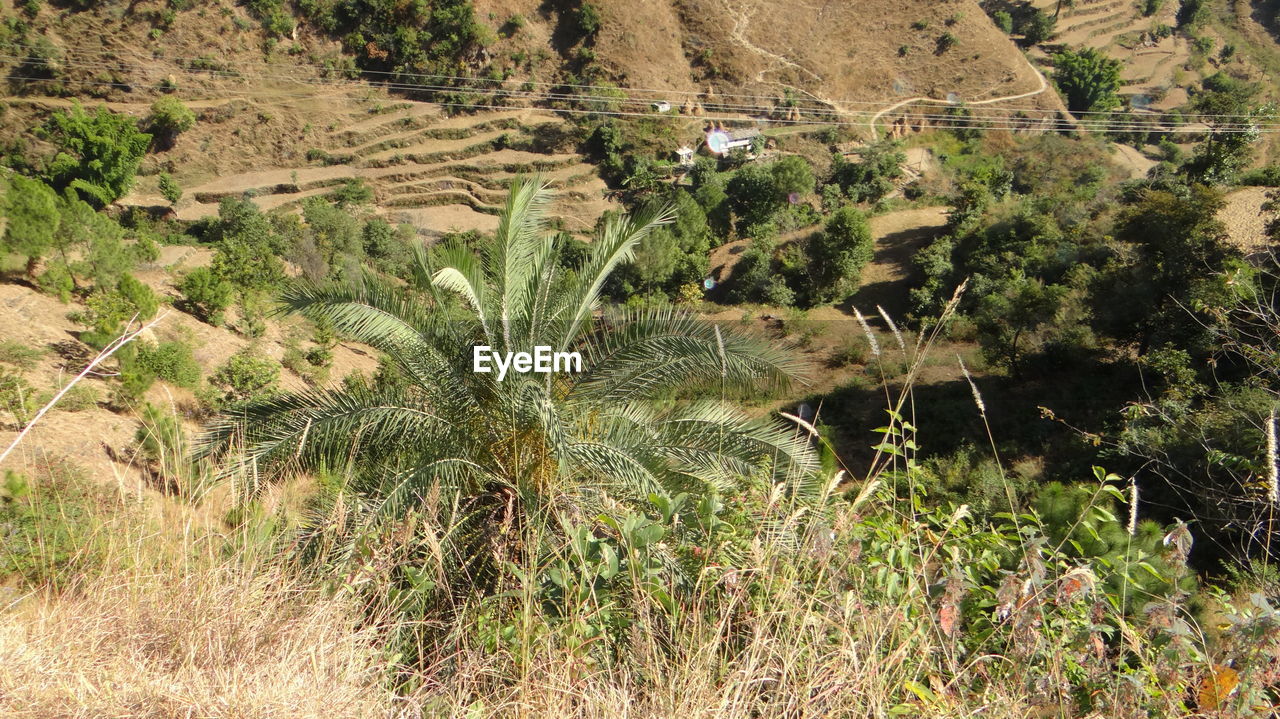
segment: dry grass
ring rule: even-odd
[[[355,629],[349,607],[301,589],[281,572],[252,574],[229,565],[198,571],[143,574],[123,573],[93,581],[78,595],[52,599],[32,597],[0,616],[0,713],[14,717],[370,717],[386,712],[390,698],[380,679],[377,650],[370,632]]]
[[[93,556],[65,568],[74,579],[63,592],[36,591],[15,597],[0,610],[0,715],[7,717],[127,717],[131,718],[250,717],[304,718],[389,716],[393,703],[375,630],[360,627],[358,609],[349,600],[328,596],[281,561],[259,560],[261,546],[219,532],[210,517],[166,496],[153,495],[95,508],[94,536],[83,544],[100,546]]]

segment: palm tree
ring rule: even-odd
[[[329,323],[345,335],[385,353],[404,381],[307,390],[260,400],[214,421],[203,443],[206,454],[237,458],[257,476],[273,477],[325,468],[345,468],[349,488],[374,503],[382,514],[400,514],[425,495],[447,492],[490,526],[593,513],[613,503],[646,502],[651,497],[726,491],[745,479],[785,484],[784,491],[801,491],[814,484],[817,462],[808,442],[769,417],[751,419],[719,398],[679,401],[670,398],[710,387],[712,391],[787,385],[797,369],[786,354],[674,309],[626,312],[607,317],[600,311],[600,291],[610,273],[629,260],[643,237],[672,218],[666,209],[612,218],[604,226],[580,269],[563,269],[555,236],[543,232],[548,193],[540,181],[514,181],[494,240],[477,251],[460,244],[418,254],[421,293],[370,274],[357,286],[320,285],[299,280],[282,293],[284,308]],[[500,352],[533,351],[537,345],[582,355],[582,372],[554,374],[474,373],[472,348],[482,344]]]

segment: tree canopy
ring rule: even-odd
[[[57,146],[59,152],[48,162],[46,176],[55,189],[72,188],[95,206],[102,207],[120,198],[131,188],[137,169],[151,141],[151,136],[139,130],[134,120],[128,116],[115,113],[100,105],[91,115],[77,102],[69,112],[55,112],[42,130],[44,135]]]

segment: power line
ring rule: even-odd
[[[1098,131],[1155,131],[1173,134],[1202,134],[1206,132],[1271,134],[1280,132],[1280,124],[1261,126],[1254,125],[1216,128],[1183,126],[1165,127],[1138,122],[1121,123],[1109,122],[1074,123],[1064,120],[1009,117],[974,118],[957,115],[924,113],[910,115],[915,119],[932,120],[938,125],[971,131],[1016,131],[1020,130],[1067,131],[1083,128]],[[682,118],[713,122],[733,122],[752,121],[786,126],[813,125],[863,127],[876,113],[864,111],[827,113],[838,116],[864,118],[856,121],[843,121],[829,118],[799,119],[773,118],[763,120],[731,115],[706,114],[694,117],[651,111],[633,111],[564,107],[536,108],[551,113],[615,117],[673,119]],[[622,103],[624,99],[613,97],[596,97],[501,93],[469,90],[468,93],[500,99],[504,96],[535,101],[594,101],[602,103]],[[429,101],[402,99],[404,103],[433,105],[461,109],[484,109],[501,110],[522,109],[514,105],[442,100]],[[257,91],[225,91],[225,96],[315,98],[314,93],[289,93]],[[413,85],[404,85],[391,88],[427,92],[457,92],[459,88],[447,87],[429,88]],[[106,81],[78,81],[82,84],[105,87],[132,88],[132,84]],[[36,83],[63,82],[53,78],[9,78],[13,82]],[[350,83],[300,83],[326,86],[361,87]],[[369,99],[345,95],[349,100]]]
[[[1209,130],[1226,133],[1280,133],[1280,123],[1219,125],[1213,128],[1188,126],[1169,127],[1153,125],[1132,115],[1126,122],[1094,120],[1074,121],[1063,118],[1033,118],[1014,115],[978,117],[943,113],[910,113],[911,118],[933,121],[945,126],[975,130],[1017,130],[1068,131],[1081,128],[1099,131],[1155,131],[1198,135]],[[396,90],[442,93],[465,93],[499,99],[505,98],[539,102],[596,102],[607,104],[650,106],[647,101],[613,95],[589,96],[573,94],[467,88],[442,85],[430,86],[400,83],[383,83],[379,87]],[[880,114],[867,111],[835,111],[823,109],[823,118],[801,119],[772,118],[762,121],[782,125],[820,124],[842,126],[863,126],[865,121],[843,122],[830,116],[871,119]],[[682,116],[667,113],[554,107],[545,109],[555,112],[622,117],[652,117],[669,119]],[[710,121],[740,121],[745,118],[710,114],[717,110],[730,112],[768,114],[777,110],[773,107],[722,105],[712,104],[709,113],[699,118]],[[327,87],[360,88],[367,91],[369,86],[351,82],[276,77],[270,79],[282,79],[304,85]],[[231,95],[310,98],[313,94],[239,90],[226,92]],[[438,101],[433,104],[449,107],[483,109],[512,109],[510,105]],[[81,84],[132,89],[132,84],[88,79]],[[226,71],[223,76],[236,79],[267,79],[271,76],[249,76],[243,73]],[[11,82],[62,82],[55,78],[11,78]],[[78,67],[110,69],[111,65],[100,63],[74,63]],[[208,71],[179,69],[183,73],[199,75]],[[1,54],[0,59],[16,57]],[[423,102],[406,98],[405,102]]]
[[[417,89],[443,88],[452,91],[466,90],[484,93],[486,88],[462,87],[448,83],[499,83],[504,81],[440,74],[410,73],[391,71],[361,70],[361,74],[401,78],[419,78],[440,81],[440,84],[395,82],[379,83],[387,87]],[[1280,114],[1261,114],[1195,113],[1187,114],[1142,110],[1142,117],[1200,120],[1230,118],[1280,120]],[[608,93],[603,95],[560,93],[569,99],[591,98],[616,100],[616,94],[624,88],[601,85],[546,82],[529,80],[522,85],[594,90]],[[855,111],[843,111],[831,108],[829,104],[860,105],[882,108],[893,103],[892,99],[875,101],[847,99],[831,100],[816,99],[809,105],[794,104],[797,108],[815,113],[850,114]],[[978,105],[970,106],[958,101],[955,106],[964,108],[970,113],[1040,113],[1051,116],[1061,115],[1060,111],[1043,107]],[[768,105],[756,103],[715,103],[726,108],[740,107],[773,112],[777,107],[777,96],[724,93],[714,96],[718,97],[766,101]],[[704,95],[698,92],[627,87],[625,91],[635,93],[651,93],[659,97],[631,100],[648,104],[671,94],[696,98]],[[201,70],[182,67],[180,62],[165,58],[181,72],[206,74],[230,78],[245,78],[247,73],[237,70]],[[1127,119],[1135,116],[1132,112],[1120,110],[1080,111],[1072,115],[1119,117]],[[255,73],[252,77],[310,83],[297,77]],[[114,54],[108,51],[72,50],[81,55],[108,56]],[[295,66],[327,71],[332,70],[319,63],[296,63]],[[106,63],[79,63],[80,66],[108,68]],[[36,58],[36,62],[56,65],[57,61]],[[31,58],[8,56],[11,60],[31,62]],[[15,47],[35,48],[31,45],[10,43]],[[936,103],[944,100],[929,98]],[[529,93],[536,96],[548,93]]]

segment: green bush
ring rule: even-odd
[[[1004,33],[1009,34],[1013,32],[1013,21],[1012,16],[1008,12],[1000,10],[992,13],[992,19],[995,25]]]
[[[160,173],[158,180],[159,190],[162,196],[167,201],[171,204],[175,204],[181,199],[183,192],[181,188],[175,180],[167,173]]]
[[[1056,19],[1052,16],[1036,8],[1021,24],[1020,30],[1024,37],[1025,42],[1031,45],[1039,45],[1052,39],[1055,33]]]
[[[224,406],[233,405],[265,397],[275,392],[279,381],[279,364],[270,358],[264,357],[249,348],[235,354],[209,377],[209,384],[221,390],[221,395],[217,400]]]
[[[27,368],[42,359],[47,353],[46,349],[29,347],[15,340],[2,340],[0,344],[0,363],[9,364],[21,368]]]
[[[13,420],[19,427],[24,426],[29,421],[36,410],[35,401],[35,392],[20,371],[0,367],[0,409],[12,416]]]
[[[82,472],[67,464],[50,464],[34,481],[6,469],[0,491],[0,525],[5,531],[0,533],[0,576],[15,580],[24,588],[68,589],[91,574],[105,558],[101,537],[102,519],[109,512],[120,512],[120,506],[110,490],[100,483],[89,480]]]
[[[577,10],[575,16],[578,31],[581,37],[588,40],[594,37],[600,28],[601,20],[598,8],[590,2],[583,2]]]
[[[86,112],[77,102],[69,112],[55,112],[39,133],[59,149],[47,166],[46,176],[55,189],[70,188],[86,200],[100,208],[122,197],[131,187],[138,167],[151,141],[151,136],[138,130],[134,120],[127,115],[112,113],[103,105],[93,115]]]
[[[822,231],[809,240],[807,250],[809,269],[809,300],[813,305],[841,300],[857,287],[861,270],[873,257],[874,243],[870,227],[865,216],[852,207],[843,207],[832,214]]]
[[[178,136],[194,127],[196,120],[195,114],[174,96],[164,96],[154,102],[146,121],[146,125],[156,144],[162,149],[167,149],[173,146]]]
[[[0,255],[10,253],[22,256],[27,259],[26,270],[28,277],[33,277],[39,261],[52,249],[60,218],[57,195],[43,182],[15,174],[11,176],[6,184],[0,184],[0,190],[4,190],[4,195],[0,200],[0,215],[6,220],[3,235],[0,235]]]
[[[224,311],[230,307],[234,299],[234,288],[232,284],[219,276],[209,268],[196,268],[183,277],[176,287],[183,297],[183,309],[203,320],[215,326],[222,324]]]
[[[55,405],[55,409],[67,412],[80,412],[97,406],[101,400],[100,394],[95,386],[83,382],[79,382],[62,396]],[[41,395],[36,404],[43,406],[51,400],[55,393],[50,392]]]
[[[902,176],[902,166],[906,161],[906,156],[897,142],[879,142],[857,150],[857,162],[851,162],[842,155],[834,154],[830,180],[840,187],[845,195],[855,202],[876,202],[893,190],[895,181]]]
[[[194,357],[192,349],[188,344],[178,341],[169,341],[156,344],[145,342],[138,344],[136,366],[163,380],[180,387],[195,389],[201,378],[201,367]]]
[[[83,342],[98,349],[103,348],[122,333],[124,323],[130,320],[141,322],[154,317],[158,309],[159,299],[149,287],[128,275],[124,275],[112,291],[97,290],[85,301],[85,310],[71,315],[72,320],[89,328],[80,337]]]
[[[1207,0],[1181,0],[1177,15],[1177,23],[1179,28],[1193,28],[1205,22],[1209,17],[1211,8]]]
[[[1121,63],[1093,47],[1076,51],[1066,50],[1055,55],[1053,79],[1065,97],[1068,107],[1074,112],[1107,110],[1119,105],[1120,101],[1116,93],[1120,86]]]

